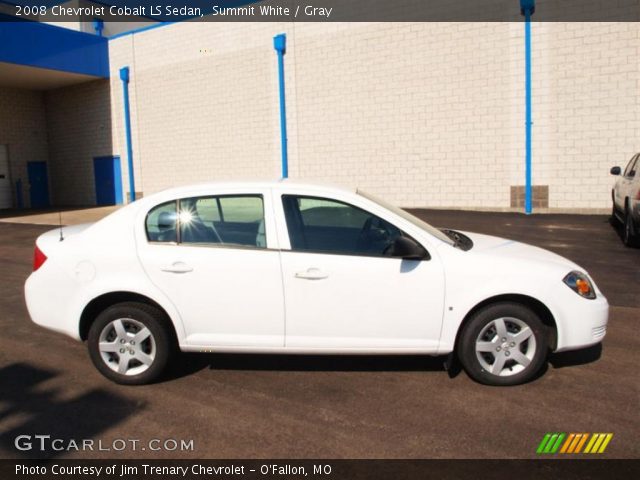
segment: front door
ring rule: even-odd
[[[338,350],[369,349],[374,350],[413,349],[426,352],[435,352],[438,347],[443,315],[444,279],[442,265],[436,256],[428,260],[406,260],[386,256],[387,247],[399,236],[409,236],[392,224],[362,209],[336,200],[283,194],[282,201],[292,250],[285,250],[281,253],[286,309],[286,346]]]
[[[47,169],[47,162],[37,161],[39,162],[27,162],[27,169],[30,191],[30,204],[31,208],[45,208],[49,206],[49,195]]]
[[[186,333],[186,341],[189,346],[280,347],[284,346],[284,310],[279,251],[267,248],[270,239],[269,230],[265,231],[265,211],[272,211],[266,205],[264,191],[249,195],[227,195],[186,198],[162,204],[151,210],[146,218],[147,239],[140,244],[138,250],[141,261],[152,282],[170,298],[180,313]]]
[[[123,198],[121,178],[120,156],[94,157],[94,171],[96,198],[96,205],[114,205],[123,203]]]

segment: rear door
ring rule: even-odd
[[[284,343],[284,303],[279,252],[275,247],[269,190],[256,190],[246,193],[230,193],[189,197],[163,203],[150,210],[146,219],[147,240],[139,243],[139,256],[149,277],[174,303],[181,315],[186,332],[186,342],[193,346],[283,347]]]

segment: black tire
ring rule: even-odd
[[[91,325],[88,336],[88,348],[91,359],[97,369],[107,378],[117,383],[127,385],[139,385],[151,383],[159,378],[165,369],[174,350],[171,336],[168,330],[166,316],[156,308],[146,304],[134,302],[125,302],[111,306],[99,314]],[[135,333],[142,330],[141,324],[151,332],[139,345],[129,345],[129,340],[134,338]],[[131,371],[129,374],[120,373],[112,368],[118,364],[122,350],[125,355],[131,355],[123,360]],[[125,329],[127,341],[120,345],[121,337],[117,335],[114,322],[120,320]],[[106,353],[100,350],[100,344],[101,340],[121,347],[117,351]],[[140,362],[135,355],[136,351],[146,355],[145,359],[150,362],[146,365]],[[110,341],[109,336],[116,340]],[[139,373],[135,372],[144,369]],[[109,360],[104,359],[109,356]]]
[[[458,342],[458,357],[464,369],[471,378],[482,384],[498,386],[508,386],[521,384],[530,381],[539,373],[546,362],[548,351],[548,330],[536,313],[522,304],[511,302],[501,302],[486,306],[474,313],[464,327]],[[524,325],[529,327],[531,335],[521,343],[516,343],[521,337],[511,337],[524,329]],[[499,338],[496,328],[501,319],[507,331],[507,336]],[[490,351],[477,352],[476,347],[479,342]],[[503,375],[494,374],[489,370],[495,366]],[[523,363],[529,362],[525,367],[513,359],[520,358]],[[503,362],[504,367],[500,368],[498,361]]]
[[[625,215],[624,219],[622,237],[623,243],[628,247],[633,247],[637,246],[638,242],[638,237],[631,213],[628,208],[625,211]]]
[[[610,219],[610,224],[614,226],[614,227],[618,225],[619,221],[618,220],[617,214],[617,210],[615,206],[615,203],[612,202],[612,211]]]

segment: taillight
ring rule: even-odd
[[[640,201],[640,189],[639,189],[636,194],[635,199],[635,200]]]
[[[36,245],[34,250],[33,265],[33,270],[34,272],[40,268],[45,262],[47,259],[46,255],[39,249],[37,245]]]

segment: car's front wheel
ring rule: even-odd
[[[157,379],[167,365],[171,351],[171,340],[167,330],[163,325],[163,314],[153,306],[132,302],[127,302],[111,306],[99,314],[91,326],[88,336],[88,347],[91,359],[96,367],[104,376],[117,383],[130,385],[147,384]]]
[[[517,303],[503,302],[489,305],[475,312],[466,324],[460,338],[458,349],[458,356],[465,370],[470,377],[483,384],[504,386],[521,384],[531,380],[541,369],[546,361],[548,350],[547,329],[537,314],[527,307]]]

